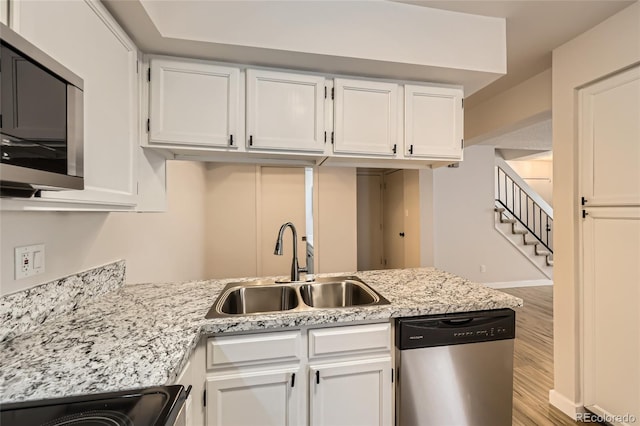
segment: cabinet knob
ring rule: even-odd
[[[400,237],[404,237],[405,235],[405,233],[404,232],[400,232],[399,235]]]

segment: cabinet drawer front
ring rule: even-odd
[[[320,356],[362,351],[366,352],[379,351],[389,351],[391,348],[390,325],[388,322],[383,324],[377,324],[353,326],[349,326],[327,329],[319,329],[309,331],[309,358]]]
[[[294,360],[300,358],[300,332],[283,332],[281,333],[266,333],[258,335],[237,336],[227,337],[213,337],[208,339],[207,344],[207,369],[224,366],[231,364],[244,363],[259,362],[271,360],[285,360],[289,359]]]

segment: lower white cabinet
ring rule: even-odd
[[[392,396],[391,373],[392,365],[390,356],[384,358],[357,360],[328,364],[313,365],[309,366],[310,390],[310,426],[358,426],[390,426],[392,422]]]
[[[198,348],[206,348],[206,354],[190,359],[200,364],[200,378],[195,381],[194,390],[203,387],[207,426],[290,425],[332,426],[345,425],[390,426],[393,420],[391,338],[389,322],[363,325],[268,332],[205,338]],[[197,418],[200,410],[195,398],[191,418]]]
[[[299,399],[303,396],[299,384],[296,388],[295,378],[300,375],[296,369],[267,368],[261,371],[224,375],[218,375],[207,378],[206,385],[206,391],[207,404],[206,409],[208,425],[251,426],[255,425],[268,426],[297,426],[304,423],[304,418],[301,414]]]

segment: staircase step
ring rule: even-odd
[[[551,252],[547,250],[541,249],[538,250],[536,246],[535,254],[539,256],[548,256],[552,253]]]
[[[501,213],[505,211],[505,209],[500,207],[496,207],[495,206],[494,211]]]
[[[548,257],[547,256],[546,262],[547,266],[552,266],[554,265],[554,261]]]
[[[501,224],[502,223],[508,223],[515,224],[517,221],[514,219],[510,219],[502,217],[500,219]]]
[[[527,245],[538,245],[539,243],[538,241],[534,240],[527,240],[525,237],[524,242],[524,244]]]
[[[520,235],[524,235],[528,234],[528,231],[524,229],[512,229],[512,234]]]

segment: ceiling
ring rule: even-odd
[[[399,2],[434,8],[486,16],[506,18],[507,58],[507,74],[474,94],[465,100],[465,105],[470,108],[523,81],[551,67],[551,51],[633,3],[635,1],[601,0],[512,0],[494,1],[474,0],[470,1],[456,0],[435,1],[425,0],[414,1],[410,0],[400,0]]]
[[[394,0],[395,2],[451,11],[506,19],[507,57],[507,74],[475,93],[465,100],[466,107],[470,108],[523,81],[543,71],[551,66],[551,51],[634,2],[630,0],[506,0],[499,1],[469,0]],[[198,47],[197,43],[181,44],[175,40],[161,37],[139,0],[101,0],[143,51],[169,54],[173,51],[181,51],[186,56],[193,55],[197,52],[200,57],[207,46]],[[306,2],[310,4],[323,0],[271,0],[274,5],[290,2],[295,3]],[[250,59],[265,53],[254,49],[248,49],[245,53],[247,63],[252,63]],[[220,0],[201,0],[191,1],[179,0],[185,8],[204,2],[214,2]],[[310,63],[317,71],[326,72],[320,64]],[[405,73],[410,78],[413,71],[407,63]],[[233,0],[239,3],[243,2],[250,5],[253,0]],[[267,56],[274,58],[278,52],[269,51]],[[145,0],[149,2],[155,1],[168,3],[172,0]],[[359,2],[363,0],[341,0],[345,2]],[[224,55],[224,49],[217,49],[218,54]],[[378,0],[364,0],[373,2]],[[215,49],[207,48],[211,52]],[[262,60],[267,64],[268,60]]]

